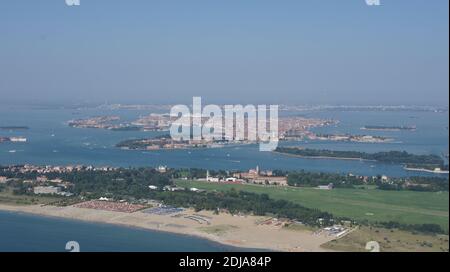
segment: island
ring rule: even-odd
[[[68,124],[70,127],[79,128],[86,128],[105,129],[111,129],[117,126],[118,125],[113,125],[112,123],[120,120],[120,117],[116,116],[99,116],[90,118],[84,119],[69,120]]]
[[[71,127],[78,128],[103,129],[114,131],[164,131],[168,130],[171,118],[167,115],[163,114],[151,114],[148,116],[139,118],[138,120],[131,122],[120,122],[121,118],[118,116],[99,116],[83,119],[77,119],[68,121],[68,125]]]
[[[379,136],[363,135],[335,134],[317,134],[309,137],[310,140],[332,141],[350,142],[363,143],[385,143],[392,142],[394,138]]]
[[[120,122],[120,116],[99,116],[83,119],[77,119],[68,121],[68,126],[76,128],[107,129],[113,131],[169,131],[172,123],[178,119],[178,117],[165,114],[152,113],[148,115],[139,117],[138,119],[130,122]],[[328,120],[313,118],[307,118],[299,116],[286,116],[279,118],[278,123],[279,140],[292,140],[303,139],[314,135],[314,133],[309,130],[312,128],[334,125],[339,122],[335,120]],[[208,115],[200,118],[203,125],[212,117]],[[186,126],[193,126],[193,118],[183,121]],[[247,116],[244,116],[244,125],[247,126],[248,122]],[[236,123],[232,126],[236,129]],[[223,122],[225,122],[225,117],[223,117]]]
[[[184,149],[207,148],[218,148],[223,147],[227,145],[239,145],[250,144],[253,142],[247,141],[239,141],[219,139],[207,140],[204,139],[200,140],[173,140],[170,135],[166,134],[152,138],[138,139],[132,139],[123,141],[116,144],[116,147],[123,149],[132,150],[147,150],[174,149]]]
[[[414,164],[410,163],[405,165],[404,169],[408,171],[425,172],[437,174],[449,174],[449,165],[442,165],[439,167],[435,166],[437,165],[432,164],[426,165],[428,164]]]
[[[369,125],[361,128],[362,130],[366,130],[383,131],[414,131],[418,128],[415,126],[383,126],[373,125]]]
[[[11,131],[18,130],[27,130],[30,128],[26,126],[0,126],[0,130],[7,130]]]
[[[21,142],[27,142],[27,138],[23,137],[1,137],[0,135],[0,143],[7,142],[16,142],[14,143]]]
[[[407,153],[406,151],[395,151],[371,153],[352,151],[338,151],[326,150],[310,149],[299,147],[278,147],[275,152],[282,154],[297,156],[304,158],[336,159],[357,160],[362,160],[375,161],[384,163],[388,163],[408,165],[414,165],[415,167],[429,169],[444,169],[446,168],[444,160],[440,156],[432,154],[426,155],[419,155]]]

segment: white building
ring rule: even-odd
[[[10,140],[12,142],[27,142],[27,139],[23,137],[11,137]]]
[[[167,171],[167,166],[161,166],[163,165],[159,166],[155,169],[159,172],[162,173],[166,173]]]
[[[335,187],[334,186],[331,182],[330,184],[323,186],[318,186],[317,189],[324,190],[331,190]]]
[[[57,194],[61,192],[61,188],[60,187],[52,186],[37,186],[33,188],[34,192],[34,194]]]

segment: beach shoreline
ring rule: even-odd
[[[69,219],[94,223],[108,224],[154,231],[190,236],[237,248],[286,252],[306,252],[329,251],[320,246],[336,238],[331,236],[313,234],[313,232],[306,230],[289,230],[279,227],[255,224],[256,222],[268,219],[268,217],[254,216],[235,216],[228,214],[221,214],[217,215],[207,211],[196,212],[192,210],[187,210],[183,213],[187,215],[199,214],[212,219],[210,225],[203,224],[181,217],[176,217],[165,215],[148,214],[139,211],[132,213],[117,212],[82,208],[70,206],[63,207],[35,205],[29,205],[25,206],[0,204],[0,211],[22,213],[55,218]]]
[[[433,170],[422,168],[415,168],[405,167],[403,168],[407,171],[416,172],[423,172],[435,174],[449,174],[449,171],[443,170]]]

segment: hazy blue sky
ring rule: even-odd
[[[381,0],[382,6],[369,8],[363,0],[247,0],[81,0],[80,7],[67,7],[64,0],[2,0],[0,7],[0,92],[2,101],[98,101],[152,103],[189,102],[194,95],[201,95],[207,102],[226,103],[273,103],[424,104],[448,105],[449,85],[448,0]]]

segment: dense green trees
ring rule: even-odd
[[[410,164],[414,164],[418,166],[424,166],[429,167],[433,166],[443,168],[445,168],[444,161],[440,156],[431,154],[432,155],[416,155],[403,151],[393,151],[385,152],[369,153],[354,151],[340,151],[324,150],[306,149],[291,147],[277,147],[276,152],[306,157],[321,157],[340,158],[353,159],[370,160],[387,163]]]
[[[334,173],[316,173],[310,172],[300,171],[298,172],[290,172],[288,175],[288,183],[290,186],[303,187],[315,187],[321,185],[327,185],[331,183],[336,187],[343,188],[350,188],[356,185],[360,185],[364,184],[364,180],[361,178],[356,176],[336,174]]]

